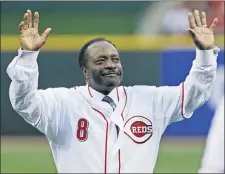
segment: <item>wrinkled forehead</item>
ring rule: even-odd
[[[105,41],[98,41],[100,42],[96,42],[92,44],[87,48],[87,52],[89,56],[90,57],[94,58],[100,56],[100,55],[102,56],[119,55],[119,54],[116,48],[111,44]]]

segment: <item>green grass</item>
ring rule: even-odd
[[[1,173],[51,173],[56,172],[52,156],[50,149],[47,145],[45,146],[42,145],[40,146],[37,145],[32,147],[31,146],[9,147],[2,147],[1,152]],[[193,144],[189,142],[188,144],[176,142],[171,144],[164,143],[160,148],[159,156],[158,157],[158,161],[155,169],[155,173],[196,173],[199,167],[201,159],[204,146],[197,144],[193,143]]]
[[[174,143],[174,147],[168,146],[169,147],[165,146],[164,147],[160,149],[157,163],[155,168],[155,172],[158,173],[196,173],[200,165],[201,160],[203,151],[204,149],[202,145],[202,147],[194,145],[192,147],[190,144],[186,146],[184,145],[175,145]]]
[[[54,164],[51,153],[48,147],[44,148],[40,148],[36,147],[34,148],[26,148],[28,149],[23,148],[7,149],[8,148],[1,149],[1,173],[51,173],[56,172]]]

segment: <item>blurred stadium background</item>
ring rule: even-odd
[[[123,85],[177,85],[184,80],[190,69],[192,61],[195,56],[195,48],[186,30],[188,28],[187,13],[192,10],[197,9],[206,11],[209,25],[216,16],[219,20],[219,24],[216,30],[216,43],[221,49],[218,59],[218,75],[212,97],[205,105],[196,111],[191,119],[176,123],[169,126],[163,138],[155,171],[161,173],[195,173],[199,168],[205,141],[210,125],[216,103],[223,92],[224,66],[224,2],[213,1],[209,2],[203,1],[195,2],[191,1],[185,2],[172,2],[168,1],[156,2],[55,2],[6,2],[1,2],[1,173],[43,173],[56,171],[48,144],[42,134],[28,124],[12,110],[8,96],[8,92],[10,81],[6,73],[6,67],[17,53],[19,47],[18,30],[18,24],[22,20],[24,12],[28,9],[40,12],[40,32],[43,32],[45,28],[50,27],[53,29],[48,41],[40,53],[38,61],[40,73],[39,84],[39,88],[56,87],[63,86],[70,87],[84,84],[83,78],[79,70],[76,56],[80,47],[87,41],[96,36],[106,37],[117,45],[121,53],[125,74]]]

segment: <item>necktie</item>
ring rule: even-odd
[[[115,110],[116,106],[116,105],[112,98],[108,97],[110,96],[106,96],[101,100],[108,103],[109,104],[111,104],[109,105],[113,108],[113,112]],[[116,125],[115,124],[117,132],[117,137],[119,133],[119,127]]]
[[[106,102],[111,105],[111,107],[113,108],[113,112],[115,110],[116,106],[116,105],[112,99],[113,98],[108,97],[110,96],[105,96],[102,100],[102,101]]]

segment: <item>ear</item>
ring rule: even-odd
[[[87,69],[83,67],[82,70],[83,76],[84,74],[85,79],[89,79],[89,77],[90,79],[89,74]]]

